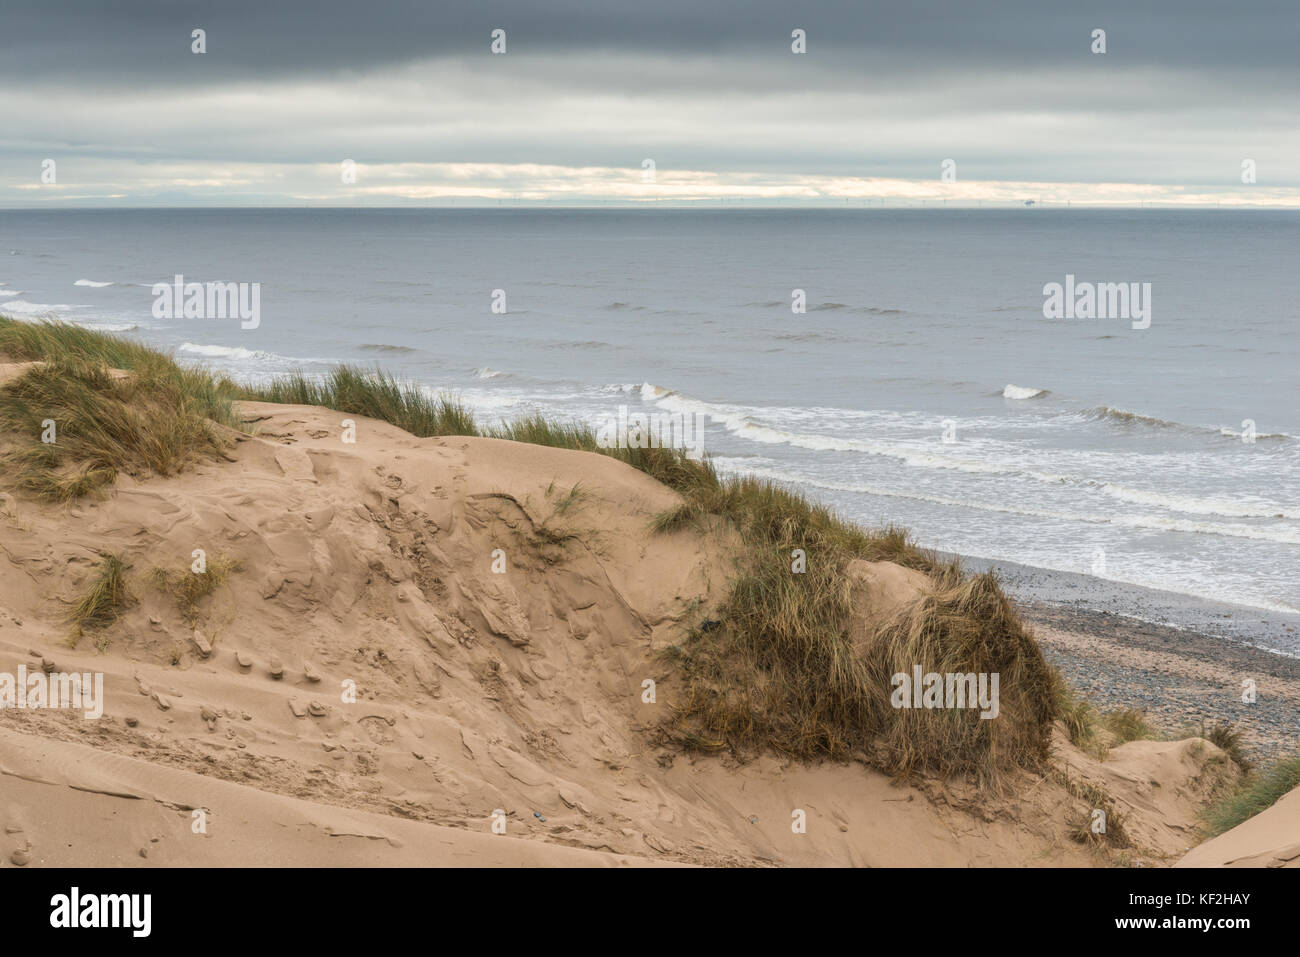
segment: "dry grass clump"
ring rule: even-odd
[[[200,454],[218,455],[225,446],[211,418],[212,409],[188,391],[182,381],[172,377],[151,374],[117,375],[103,365],[68,359],[47,361],[0,387],[0,427],[9,439],[1,461],[20,487],[46,501],[67,501],[112,483],[119,473],[172,475]]]
[[[879,628],[866,655],[872,689],[873,713],[888,770],[903,774],[920,768],[946,774],[965,773],[988,779],[1010,767],[1035,768],[1043,766],[1049,753],[1052,724],[1057,715],[1055,689],[1059,681],[991,573],[940,586]],[[911,674],[914,665],[942,675],[999,675],[997,717],[983,718],[979,707],[895,708],[880,692],[896,673]]]
[[[165,355],[124,339],[57,322],[33,324],[0,317],[0,355],[12,360],[40,362],[0,387],[0,431],[5,437],[0,464],[17,487],[45,501],[61,502],[84,496],[111,484],[119,473],[172,475],[198,456],[220,454],[225,445],[221,428],[239,424],[231,406],[230,384],[203,371],[179,367]]]
[[[116,621],[130,597],[125,581],[125,566],[121,556],[101,552],[99,570],[91,582],[86,592],[73,608],[69,616],[73,631],[70,642],[74,647],[87,629],[102,629]]]
[[[657,517],[654,526],[663,531],[725,518],[739,533],[745,545],[731,593],[719,611],[719,627],[694,629],[671,654],[688,676],[684,698],[666,729],[667,738],[690,747],[750,754],[768,747],[795,757],[861,758],[901,776],[918,770],[972,774],[987,782],[1011,767],[1040,767],[1047,754],[1059,682],[991,574],[967,579],[956,561],[944,561],[914,545],[904,531],[893,527],[872,531],[840,520],[832,511],[780,486],[748,477],[697,483],[681,506]],[[888,561],[928,574],[933,588],[892,620],[878,623],[864,654],[856,651],[849,635],[855,612],[846,566],[851,560]],[[981,720],[978,709],[895,709],[890,703],[895,673],[911,675],[918,664],[924,673],[999,674],[1000,716]],[[795,574],[790,557],[797,548],[806,555],[806,570]]]
[[[333,368],[324,378],[314,379],[300,373],[279,377],[260,387],[240,387],[237,392],[240,398],[276,403],[321,406],[342,412],[386,421],[418,437],[453,435],[479,435],[478,428],[469,412],[453,398],[432,393],[414,384],[404,383],[377,369],[372,371],[345,364]]]
[[[199,623],[199,604],[226,582],[230,574],[241,569],[240,561],[223,556],[217,556],[206,560],[204,572],[198,573],[189,570],[175,572],[159,567],[152,569],[152,577],[155,585],[171,597],[185,621],[193,627]]]

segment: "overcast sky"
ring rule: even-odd
[[[295,4],[261,0],[0,1],[0,206],[259,204],[427,204],[511,201],[778,199],[793,202],[1067,199],[1081,203],[1177,202],[1300,205],[1300,2],[1003,0],[789,2],[709,0],[332,0]],[[806,30],[807,53],[792,53],[791,32]],[[194,29],[206,30],[206,54],[192,53]],[[491,52],[494,29],[505,30],[506,53]],[[1242,184],[1242,164],[1253,159],[1257,183]],[[1095,29],[1105,30],[1106,53],[1092,53]],[[955,183],[941,179],[944,160],[954,161]],[[356,163],[355,182],[345,182],[343,160]],[[46,160],[54,160],[54,183],[41,178]]]

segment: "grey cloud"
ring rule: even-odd
[[[1110,63],[1202,69],[1293,67],[1300,38],[1300,5],[1262,0],[1227,5],[1217,0],[1113,0],[1069,5],[1037,0],[1003,0],[997,4],[947,0],[790,3],[786,0],[441,0],[345,0],[290,4],[251,0],[131,0],[52,3],[47,0],[6,0],[0,27],[0,73],[31,82],[177,86],[312,73],[344,73],[436,57],[456,57],[487,50],[490,29],[506,28],[513,52],[585,54],[604,50],[740,58],[786,55],[792,27],[808,30],[811,55],[831,58],[844,73],[870,78],[882,57],[905,69],[986,68],[1000,71],[1035,70],[1086,57],[1090,30],[1107,29]],[[208,31],[209,55],[197,58],[189,53],[189,33],[196,26]]]

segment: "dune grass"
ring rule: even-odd
[[[181,368],[162,354],[130,342],[63,323],[28,324],[0,317],[0,355],[12,360],[37,362],[22,374],[0,386],[0,430],[6,438],[0,464],[18,487],[46,501],[66,501],[87,495],[112,483],[119,473],[172,475],[199,455],[219,455],[225,446],[220,427],[238,425],[229,394],[229,384],[198,370]]]
[[[1243,772],[1248,773],[1252,771],[1254,765],[1244,753],[1242,732],[1230,723],[1219,722],[1207,730],[1203,722],[1199,734],[1226,752],[1230,759],[1235,762]]]
[[[720,477],[711,464],[674,449],[600,448],[591,428],[533,417],[484,428],[457,402],[386,375],[344,364],[321,379],[291,374],[257,387],[235,385],[130,341],[60,323],[26,324],[0,318],[0,355],[49,363],[0,389],[0,419],[18,435],[31,435],[42,418],[67,419],[55,449],[26,439],[8,453],[25,488],[46,498],[66,499],[111,482],[117,471],[145,468],[168,475],[196,453],[218,451],[221,443],[211,424],[242,425],[230,402],[237,399],[316,405],[389,422],[417,436],[481,436],[606,454],[647,473],[682,495],[681,505],[655,518],[654,529],[667,535],[686,527],[739,536],[735,582],[715,618],[692,630],[671,652],[687,680],[680,702],[660,730],[666,740],[688,747],[747,755],[769,748],[798,758],[862,758],[899,775],[923,769],[992,779],[1011,767],[1041,767],[1057,708],[1060,684],[991,574],[967,579],[960,567],[915,547],[901,529],[865,530],[784,486],[750,477]],[[866,655],[856,654],[850,636],[854,611],[846,565],[857,560],[895,562],[930,576],[932,592],[872,636]],[[915,666],[930,672],[1000,672],[1002,713],[995,721],[980,721],[975,711],[895,710],[889,706],[892,674]],[[794,573],[790,557],[797,548],[806,555],[806,569]],[[108,369],[128,369],[131,377],[114,377]]]
[[[129,596],[125,581],[125,566],[122,556],[101,552],[99,569],[84,595],[71,611],[69,618],[74,630],[71,641],[74,646],[86,629],[102,629],[113,623],[125,606]]]
[[[200,622],[199,606],[203,599],[210,595],[226,582],[231,573],[240,570],[240,562],[225,556],[215,556],[207,560],[205,570],[199,574],[188,569],[178,572],[173,572],[161,567],[152,568],[152,579],[157,587],[172,598],[185,621],[193,628]]]
[[[1143,711],[1136,709],[1122,709],[1104,713],[1101,717],[1101,725],[1114,736],[1116,745],[1138,740],[1162,740],[1165,736],[1152,726]]]
[[[1206,810],[1203,816],[1208,836],[1213,837],[1225,832],[1274,805],[1281,798],[1300,785],[1300,753],[1278,760],[1261,772],[1247,775],[1235,791]]]
[[[313,379],[299,373],[278,377],[259,387],[237,387],[235,393],[239,398],[276,403],[321,406],[341,412],[369,417],[388,422],[418,437],[479,434],[476,423],[462,405],[450,397],[432,394],[415,385],[401,382],[380,370],[367,370],[345,364],[336,367],[322,379]]]

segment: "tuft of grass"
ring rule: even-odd
[[[55,321],[28,323],[0,316],[0,353],[14,361],[44,361],[60,359],[126,370],[134,370],[155,365],[162,356],[158,351],[120,336],[90,330],[70,323]]]
[[[740,534],[744,545],[732,591],[720,611],[721,628],[694,630],[675,654],[688,678],[684,698],[665,731],[670,740],[687,747],[749,754],[768,747],[799,758],[866,756],[880,768],[901,776],[918,770],[972,774],[989,782],[1010,767],[1039,767],[1046,760],[1059,682],[992,575],[965,578],[957,561],[943,561],[914,545],[903,530],[889,526],[874,532],[840,520],[832,511],[774,483],[743,477],[720,480],[711,472],[689,477],[682,505],[655,518],[654,527],[662,531],[724,519]],[[928,574],[933,588],[903,613],[877,626],[861,654],[849,637],[855,611],[846,566],[854,559],[893,562]],[[976,710],[894,709],[890,703],[894,673],[910,674],[917,663],[927,672],[1000,673],[1001,715],[995,720],[980,720]],[[795,548],[807,555],[806,571],[794,575],[789,559]]]
[[[13,360],[39,362],[0,388],[0,434],[6,436],[0,462],[17,487],[45,501],[62,502],[88,495],[111,485],[119,473],[172,475],[198,456],[222,454],[225,444],[221,427],[239,426],[231,401],[231,384],[202,370],[182,368],[161,353],[125,339],[58,322],[31,324],[0,317],[0,354]],[[42,441],[51,436],[48,424],[53,422],[53,442]]]
[[[1056,676],[991,573],[960,580],[946,575],[934,590],[878,628],[867,652],[868,673],[875,693],[871,699],[876,725],[880,728],[888,770],[903,774],[921,768],[946,774],[967,773],[988,780],[1009,767],[1038,768],[1045,765],[1056,708]],[[910,673],[914,663],[939,674],[999,674],[999,715],[985,720],[977,708],[929,709],[895,709],[883,693],[895,673]]]
[[[238,388],[238,398],[284,404],[313,405],[386,421],[418,437],[458,435],[473,436],[481,434],[471,414],[455,398],[432,393],[414,384],[402,382],[378,369],[369,370],[346,364],[336,367],[322,378],[312,378],[300,373],[279,377],[262,386]]]
[[[1115,737],[1114,745],[1140,740],[1160,740],[1165,737],[1150,724],[1144,711],[1133,709],[1123,709],[1105,713],[1101,719],[1101,725]]]
[[[1058,673],[1056,685],[1057,689],[1057,709],[1061,719],[1065,724],[1067,735],[1072,744],[1089,753],[1094,752],[1098,747],[1097,735],[1099,723],[1098,713],[1093,705],[1081,697],[1060,678]]]
[[[99,570],[86,593],[74,607],[69,617],[74,630],[72,640],[74,646],[86,629],[102,629],[116,621],[130,596],[125,582],[125,566],[121,556],[102,552]]]
[[[208,558],[204,572],[198,574],[191,571],[173,572],[157,566],[152,571],[152,577],[156,586],[171,597],[182,616],[192,628],[199,623],[199,604],[227,581],[230,574],[239,570],[241,566],[237,560],[222,556]]]
[[[1260,773],[1247,775],[1233,793],[1206,809],[1203,816],[1208,836],[1213,837],[1225,832],[1267,809],[1288,793],[1300,785],[1300,753],[1279,760]]]
[[[1231,723],[1223,722],[1218,722],[1208,730],[1202,727],[1201,735],[1227,753],[1230,759],[1236,763],[1242,772],[1249,773],[1252,769],[1253,764],[1244,752],[1242,732]]]
[[[47,501],[64,501],[84,495],[110,484],[119,473],[173,475],[199,454],[218,455],[226,445],[213,424],[213,409],[186,389],[180,379],[149,373],[121,376],[104,367],[75,360],[50,360],[0,387],[0,429],[11,439],[2,457],[6,470],[17,477],[17,486]],[[53,422],[53,443],[43,442],[48,424]]]
[[[1082,818],[1068,821],[1070,837],[1079,843],[1118,849],[1131,848],[1133,843],[1126,831],[1123,818],[1115,808],[1113,800],[1105,790],[1081,778],[1077,779],[1070,777],[1067,771],[1054,771],[1052,776],[1065,787],[1068,792],[1085,803],[1085,813]],[[1104,816],[1105,832],[1098,834],[1093,831],[1092,811],[1102,810]]]

